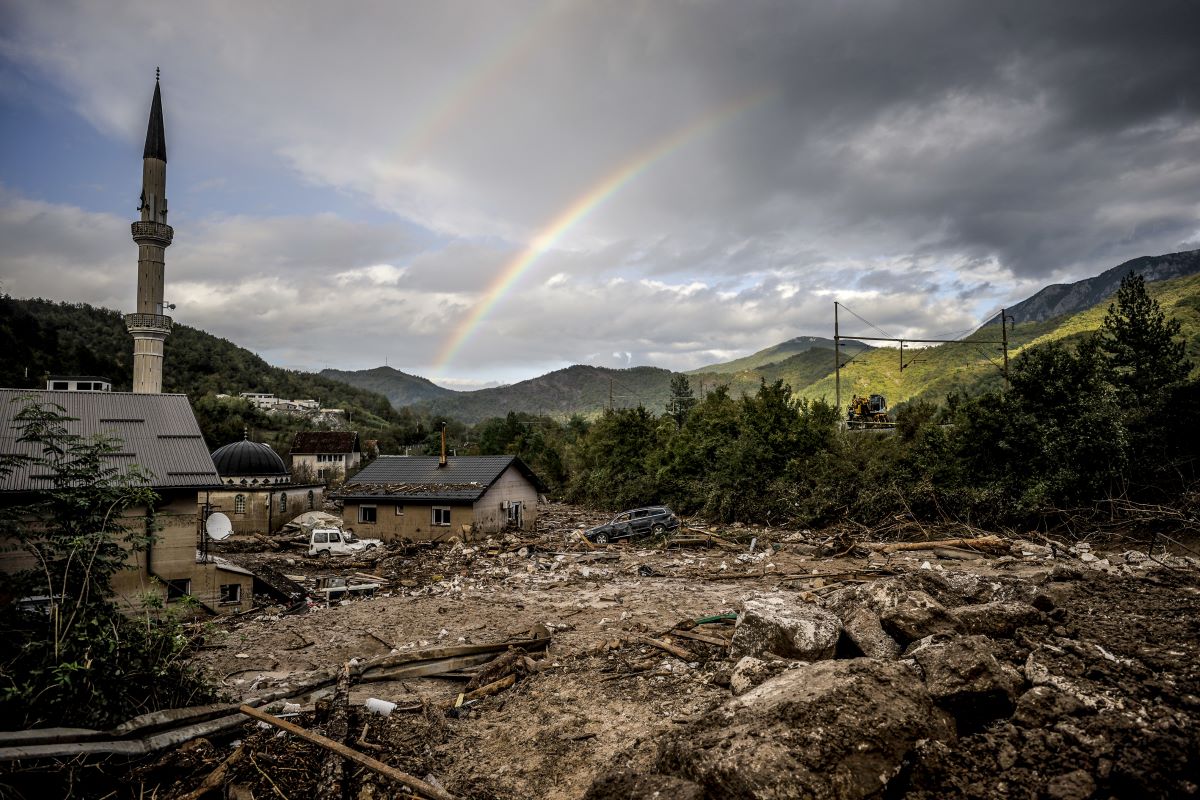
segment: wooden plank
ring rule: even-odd
[[[453,796],[441,789],[339,743],[289,722],[249,706],[241,706],[240,711],[246,715],[291,733],[296,736],[338,754],[375,773],[393,780],[432,800],[454,800]]]
[[[669,634],[673,636],[678,636],[719,646],[726,647],[730,644],[728,639],[696,633],[691,631],[673,630]]]

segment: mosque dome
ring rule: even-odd
[[[233,477],[280,477],[287,476],[288,472],[283,460],[270,446],[245,439],[221,447],[212,453],[212,459],[221,478],[226,479]]]

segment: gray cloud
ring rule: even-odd
[[[492,282],[532,238],[581,200],[588,207],[496,306],[452,366],[460,380],[624,353],[681,367],[804,333],[826,333],[835,296],[904,336],[962,327],[1050,282],[1081,278],[1138,255],[1170,251],[1200,240],[1199,6],[1180,2],[974,3],[857,0],[835,3],[560,2],[359,4],[355,13],[317,3],[296,11],[214,2],[167,8],[129,2],[101,9],[81,1],[65,7],[28,1],[0,10],[0,57],[62,90],[91,125],[136,147],[144,126],[147,74],[162,58],[172,152],[202,162],[195,174],[221,175],[222,189],[259,194],[277,217],[230,216],[202,206],[204,180],[171,189],[192,204],[168,258],[169,277],[200,323],[294,365],[393,363],[424,369]],[[5,288],[61,296],[35,269],[90,261],[104,266],[71,284],[75,298],[104,302],[132,295],[132,258],[122,218],[42,205],[11,194],[3,198]],[[262,161],[330,194],[331,214],[293,213],[278,187],[240,184],[235,165]],[[348,348],[347,319],[377,332],[378,346]],[[757,93],[762,99],[710,126],[720,109]],[[293,304],[323,321],[305,323],[271,309]],[[587,196],[624,167],[632,174],[611,192]],[[348,197],[374,210],[368,222],[342,210]],[[0,81],[9,96],[25,83]]]

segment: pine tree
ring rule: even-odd
[[[1143,277],[1131,272],[1122,280],[1114,301],[1110,305],[1097,337],[1098,348],[1107,358],[1114,377],[1114,382],[1126,401],[1140,407],[1153,407],[1161,404],[1165,390],[1186,380],[1191,367],[1185,357],[1185,343],[1180,337],[1181,325],[1178,320],[1168,319],[1156,300],[1147,293]]]
[[[670,388],[671,397],[667,405],[667,414],[674,419],[677,428],[681,428],[692,410],[697,404],[694,392],[687,377],[681,374],[672,375]]]

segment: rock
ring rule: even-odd
[[[1079,557],[1082,562],[1087,563],[1094,562],[1099,560],[1095,555],[1087,551],[1085,551],[1080,553]]]
[[[926,687],[934,702],[955,716],[960,732],[977,731],[989,722],[1012,712],[1017,689],[1023,681],[1016,670],[998,660],[993,653],[990,641],[984,636],[974,635],[953,638],[947,641],[923,644],[913,650],[912,656],[923,673]]]
[[[858,608],[843,623],[843,635],[866,657],[889,660],[897,658],[901,651],[901,646],[883,630],[879,617],[867,608]]]
[[[834,800],[854,800],[879,795],[920,740],[951,738],[952,732],[910,666],[869,658],[818,662],[786,671],[695,721],[659,746],[657,770],[678,775],[702,785],[708,797]]]
[[[746,656],[758,657],[768,653],[800,660],[811,661],[832,658],[841,630],[841,623],[837,616],[814,605],[798,604],[789,599],[774,597],[746,601],[742,613],[738,619],[730,650],[731,657],[737,659]]]
[[[1087,771],[1080,769],[1066,774],[1057,776],[1049,781],[1046,796],[1052,800],[1085,800],[1093,795],[1096,789],[1095,782]]]
[[[625,800],[629,798],[655,798],[659,800],[704,800],[704,793],[700,786],[687,780],[665,775],[619,771],[603,775],[595,780],[584,796],[584,800]]]
[[[998,601],[987,603],[960,607],[950,610],[950,616],[955,619],[964,631],[969,634],[980,634],[997,638],[1007,638],[1012,636],[1018,628],[1046,623],[1046,617],[1035,606],[1022,602]]]
[[[1081,580],[1083,577],[1083,571],[1078,567],[1067,564],[1056,564],[1049,577],[1049,581],[1055,581],[1060,582]]]
[[[765,660],[749,656],[740,659],[735,666],[729,678],[729,685],[734,695],[742,695],[792,666],[805,663],[779,659],[771,660]]]
[[[960,626],[943,605],[922,591],[913,591],[906,594],[896,606],[883,612],[880,617],[883,629],[903,645],[919,640],[934,634],[960,632]]]
[[[1020,696],[1017,702],[1013,720],[1026,727],[1033,728],[1051,727],[1054,723],[1064,717],[1080,715],[1087,712],[1087,708],[1075,696],[1049,685],[1039,685],[1033,687]]]

